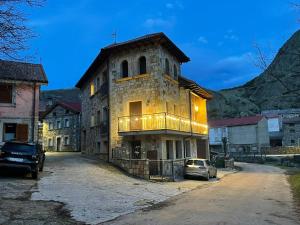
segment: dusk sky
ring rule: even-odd
[[[53,89],[73,87],[99,52],[101,48],[113,42],[112,33],[117,32],[117,43],[153,32],[164,32],[180,48],[191,58],[190,62],[183,65],[183,75],[196,81],[202,86],[216,90],[236,86],[244,83],[259,74],[260,70],[254,66],[255,50],[252,45],[257,42],[262,48],[268,57],[272,57],[286,40],[299,28],[299,21],[300,13],[293,8],[290,0],[247,0],[242,1],[234,0],[197,1],[187,0],[170,1],[150,0],[130,1],[112,0],[108,1],[92,0],[48,0],[43,8],[33,8],[28,11],[30,24],[38,36],[29,43],[36,58],[35,62],[42,62],[49,79],[49,84],[45,89]]]

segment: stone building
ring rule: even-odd
[[[42,134],[43,146],[45,151],[80,151],[80,117],[81,107],[80,103],[57,102],[45,112],[42,118],[43,129]]]
[[[283,141],[283,146],[287,146],[300,147],[300,117],[293,117],[289,118],[284,118],[283,121],[283,138],[282,143]]]
[[[212,151],[220,152],[224,152],[224,148],[226,147],[228,153],[232,154],[237,153],[259,153],[263,147],[269,147],[270,143],[269,138],[268,126],[268,122],[266,118],[262,116],[249,116],[251,117],[246,117],[226,119],[217,120],[209,121],[209,127],[210,147]]]
[[[190,60],[164,33],[155,33],[124,42],[111,45],[103,48],[76,86],[81,89],[82,101],[82,151],[91,154],[101,154],[103,158],[112,159],[115,153],[122,149],[122,158],[141,160],[145,159],[156,160],[166,160],[183,159],[189,157],[209,158],[206,101],[211,98],[210,94],[194,82],[183,77],[181,73],[181,64]]]
[[[36,142],[38,138],[38,122],[39,104],[40,86],[48,83],[46,75],[41,64],[35,64],[11,61],[0,60],[0,146],[4,141],[14,140],[26,142]]]
[[[291,108],[289,109],[267,110],[261,112],[263,113],[260,113],[268,119],[268,126],[270,138],[270,145],[273,147],[281,146],[285,147],[290,146],[295,146],[298,140],[295,136],[296,135],[297,135],[292,126],[294,126],[293,123],[294,117],[296,122],[295,124],[296,126],[298,118],[300,118],[300,109],[298,108]]]

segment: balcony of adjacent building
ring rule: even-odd
[[[118,129],[119,135],[124,136],[136,135],[157,134],[169,134],[201,136],[206,136],[208,133],[208,127],[206,123],[201,123],[198,121],[194,121],[190,119],[174,115],[167,113],[158,113],[154,114],[148,114],[136,116],[126,116],[118,118]]]

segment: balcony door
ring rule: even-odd
[[[142,128],[142,101],[138,101],[134,102],[130,102],[129,105],[130,123],[130,130],[141,130]]]

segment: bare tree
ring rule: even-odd
[[[38,7],[43,5],[45,0],[0,0],[0,57],[10,58],[15,59],[21,59],[19,52],[28,49],[27,42],[30,38],[34,37],[34,34],[30,28],[26,23],[27,21],[27,17],[23,11],[24,7]]]

